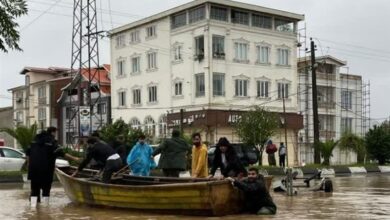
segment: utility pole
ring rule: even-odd
[[[321,161],[320,157],[319,140],[319,123],[318,110],[317,89],[316,70],[316,66],[315,51],[316,47],[311,37],[311,60],[312,80],[312,98],[313,118],[314,139],[314,162],[318,165]]]
[[[284,122],[283,126],[284,125],[285,141],[286,155],[286,159],[287,167],[289,167],[288,162],[288,156],[287,139],[287,118],[285,108],[285,88],[283,85],[282,89],[282,93],[283,107],[283,112]]]
[[[183,129],[184,119],[184,109],[180,109],[180,131],[181,135],[183,135],[184,127]]]

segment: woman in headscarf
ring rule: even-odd
[[[247,172],[245,168],[239,159],[233,147],[230,143],[226,137],[221,137],[223,138],[220,138],[218,143],[216,146],[216,148],[213,161],[211,165],[210,178],[214,176],[217,169],[220,168],[221,172],[221,174],[225,177],[241,177],[247,174]]]

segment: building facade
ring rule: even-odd
[[[57,102],[60,107],[61,121],[60,120],[61,128],[61,136],[60,141],[64,146],[76,144],[78,143],[78,136],[82,133],[80,123],[90,126],[91,121],[93,126],[83,131],[86,135],[101,128],[104,124],[111,122],[111,98],[110,94],[111,90],[110,71],[110,65],[104,65],[100,68],[94,68],[89,71],[87,69],[83,69],[74,77],[70,83],[61,89],[61,95]],[[91,106],[88,102],[88,96],[91,95],[92,107],[92,114],[89,115],[86,121],[80,122],[80,116],[84,109],[91,113]],[[92,88],[88,95],[87,89],[89,81],[91,79]]]
[[[70,82],[69,70],[65,68],[52,67],[48,68],[26,67],[19,73],[25,76],[25,85],[10,89],[8,90],[12,92],[13,102],[13,118],[15,122],[15,125],[21,125],[30,126],[36,122],[39,131],[50,126],[59,127],[58,120],[59,122],[58,106],[55,104],[60,95],[61,88]]]
[[[331,56],[322,56],[316,58],[317,93],[320,137],[320,141],[333,140],[339,140],[342,135],[346,132],[350,132],[359,136],[364,136],[363,119],[362,89],[363,87],[362,77],[358,75],[340,73],[340,69],[346,66],[347,63]],[[312,91],[311,87],[312,81],[310,66],[310,58],[306,57],[298,60],[299,80],[298,89],[299,99],[298,99],[300,110],[304,117],[304,130],[301,130],[299,136],[299,144],[301,147],[301,158],[307,163],[313,163],[314,157],[314,150],[312,146],[314,142],[313,131]],[[356,153],[348,151],[342,151],[337,147],[334,151],[331,160],[331,164],[348,164],[356,162]]]
[[[8,107],[0,108],[0,128],[12,128],[14,125],[13,114],[13,110],[12,106],[10,107]],[[16,146],[14,142],[14,140],[11,136],[4,132],[0,132],[0,146],[5,146],[12,147]]]
[[[220,111],[221,115],[228,111],[245,111],[256,105],[260,105],[274,112],[283,112],[283,99],[285,100],[286,112],[296,114],[298,109],[296,92],[297,88],[297,22],[304,19],[303,15],[296,14],[233,1],[211,0],[197,0],[118,28],[111,31],[112,95],[112,113],[113,119],[121,118],[157,137],[167,136],[167,128],[173,127],[182,108],[192,121],[208,117],[208,112]],[[229,123],[204,124],[188,123],[188,120],[185,124],[185,132],[201,131],[205,142],[214,143],[221,137],[225,136],[234,141],[240,141]],[[292,145],[296,143],[297,131],[289,127],[289,139]],[[283,140],[277,135],[276,142]],[[235,118],[234,113],[226,118]]]

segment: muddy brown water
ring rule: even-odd
[[[100,208],[82,205],[73,204],[66,196],[63,189],[58,182],[53,185],[51,200],[49,207],[39,206],[33,209],[28,204],[29,184],[0,184],[0,220],[17,219],[35,219],[39,220],[62,219],[76,220],[99,219],[135,219],[133,220],[181,219],[292,219],[390,219],[390,175],[360,175],[362,176],[340,177],[333,178],[334,192],[329,194],[321,192],[300,192],[297,196],[289,197],[284,194],[278,193],[272,193],[274,200],[278,207],[277,215],[271,216],[237,215],[218,217],[196,217],[176,215],[161,215],[138,211],[132,211],[120,209]]]

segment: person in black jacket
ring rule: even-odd
[[[222,169],[221,170],[221,174],[225,177],[243,177],[247,173],[245,168],[239,159],[234,149],[226,137],[221,137],[219,140],[218,145],[217,143],[213,161],[211,165],[211,169],[209,178],[210,178],[214,176],[217,169],[218,168]]]
[[[265,184],[265,180],[263,176],[258,174],[258,169],[254,167],[250,167],[248,173],[248,178],[241,181],[228,177],[227,180],[232,181],[233,185],[244,192],[244,212],[247,213],[262,215],[260,214],[276,214],[277,207],[273,201]]]
[[[77,170],[72,175],[74,178],[78,173],[78,172],[83,170],[86,165],[93,159],[99,164],[101,164],[104,166],[103,170],[103,174],[102,181],[105,183],[110,183],[111,175],[122,168],[122,160],[120,157],[112,147],[108,145],[105,142],[99,141],[98,137],[90,136],[87,141],[88,145],[86,158],[81,162]]]
[[[35,136],[35,138],[26,152],[28,167],[28,179],[31,180],[31,193],[30,198],[31,206],[34,207],[36,206],[37,202],[41,202],[41,189],[42,193],[43,200],[46,205],[49,203],[49,199],[54,172],[55,165],[55,161],[57,157],[64,157],[67,159],[78,161],[78,158],[65,153],[58,145],[57,141],[55,139],[55,134],[57,130],[55,127],[50,127],[45,131],[43,131]]]

